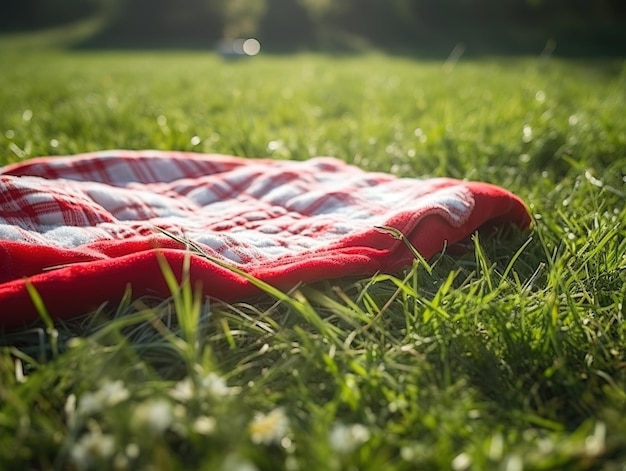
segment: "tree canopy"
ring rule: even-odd
[[[6,0],[0,18],[0,31],[30,29],[52,26],[99,14],[106,16],[106,25],[92,41],[119,45],[183,43],[209,44],[222,38],[254,36],[271,48],[351,48],[361,45],[384,47],[410,46],[416,44],[448,47],[456,42],[469,41],[482,45],[499,44],[508,49],[538,48],[557,36],[576,41],[579,46],[598,46],[623,52],[625,46],[623,31],[626,21],[626,3],[621,0],[326,0]]]

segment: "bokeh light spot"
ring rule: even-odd
[[[253,38],[249,38],[244,41],[242,47],[243,53],[249,56],[254,56],[258,54],[261,50],[261,46],[259,41]]]

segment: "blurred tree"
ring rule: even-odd
[[[216,3],[208,0],[117,0],[115,10],[110,16],[108,24],[94,37],[87,42],[86,46],[129,45],[152,46],[158,46],[194,44],[210,44],[222,37],[224,25],[219,7]]]
[[[259,38],[262,43],[270,45],[276,48],[281,49],[315,45],[316,41],[315,26],[315,19],[310,13],[302,2],[295,0],[267,0],[267,10],[260,20],[259,27]]]
[[[91,41],[93,45],[112,44],[124,45],[139,44],[158,46],[170,43],[208,45],[224,37],[257,36],[269,46],[285,49],[296,47],[351,47],[356,44],[409,49],[433,49],[439,42],[444,50],[459,41],[467,43],[469,49],[536,52],[550,39],[556,40],[558,51],[564,44],[623,52],[626,48],[626,0],[0,0],[0,31],[48,27],[104,13],[108,21],[106,27]]]
[[[106,6],[107,0],[2,0],[0,8],[0,30],[21,30],[42,28],[55,26],[87,18],[101,12]]]
[[[214,9],[220,14],[224,27],[223,36],[227,38],[252,37],[257,34],[261,17],[265,14],[267,7],[266,0],[213,0],[212,4]]]
[[[337,9],[339,7],[340,9],[343,2],[339,1],[327,0],[299,0],[299,2],[307,12],[312,19],[316,21],[323,21],[326,16],[332,11]]]

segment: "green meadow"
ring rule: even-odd
[[[327,281],[283,294],[266,285],[267,296],[230,306],[196,297],[188,284],[172,285],[172,299],[128,299],[75,320],[0,334],[0,469],[373,470],[623,470],[626,463],[626,94],[626,62],[616,59],[561,59],[555,56],[465,57],[450,61],[378,54],[264,54],[245,60],[226,60],[211,51],[85,51],[46,46],[44,39],[28,36],[0,40],[0,165],[44,155],[63,155],[103,149],[172,149],[298,160],[329,154],[365,168],[405,176],[446,176],[497,183],[523,197],[534,219],[533,230],[510,237],[476,235],[467,253],[455,256],[444,253],[397,274]]]

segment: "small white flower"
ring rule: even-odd
[[[183,380],[179,381],[175,386],[170,392],[170,395],[172,398],[181,402],[185,402],[193,398],[194,394],[194,386],[191,378],[188,377]]]
[[[114,439],[111,435],[103,434],[100,431],[84,434],[79,441],[74,445],[70,453],[71,458],[78,469],[89,469],[93,464],[107,460],[112,456],[115,450],[115,444]]]
[[[130,395],[129,391],[125,387],[121,379],[113,382],[109,381],[105,382],[97,391],[85,393],[80,399],[77,408],[77,412],[82,415],[91,415],[108,407],[114,406],[128,399]]]
[[[256,414],[249,426],[249,430],[252,441],[256,444],[264,444],[279,443],[287,433],[289,428],[289,421],[283,409],[279,407],[266,414],[260,413]]]
[[[359,424],[346,425],[342,424],[335,424],[332,429],[329,437],[331,448],[337,452],[343,454],[347,454],[352,452],[369,440],[370,435],[369,429],[363,425]]]
[[[174,416],[173,409],[171,403],[165,399],[161,398],[146,401],[139,405],[135,410],[133,414],[133,418],[136,424],[155,433],[160,433],[166,430],[172,423]]]
[[[199,434],[204,435],[211,435],[215,431],[216,427],[216,420],[212,417],[202,416],[197,418],[194,422],[192,426],[193,431]]]
[[[208,395],[216,398],[223,397],[229,394],[230,391],[226,383],[223,378],[212,372],[211,372],[200,380],[200,388]]]
[[[101,410],[103,406],[101,399],[96,393],[85,393],[80,399],[78,403],[77,412],[82,415],[91,415]]]
[[[112,382],[105,382],[100,389],[99,394],[103,396],[106,406],[110,407],[122,402],[128,399],[130,395],[129,391],[125,388],[124,383],[120,380]]]
[[[231,394],[231,388],[229,388],[223,378],[212,372],[198,378],[197,387],[189,376],[178,382],[170,392],[170,396],[177,401],[184,402],[191,400],[195,396],[207,398],[220,398]]]

